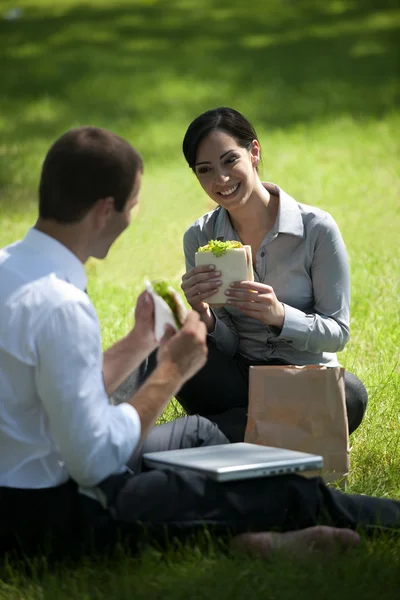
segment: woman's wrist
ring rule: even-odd
[[[202,320],[205,324],[207,329],[207,333],[211,334],[215,330],[216,320],[216,319],[213,313],[210,308],[209,306],[204,312],[200,314],[201,321]]]
[[[283,303],[279,303],[278,307],[277,308],[277,313],[272,323],[270,323],[273,327],[280,331],[283,329],[285,315],[285,311]]]

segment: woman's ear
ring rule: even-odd
[[[260,159],[261,151],[259,142],[257,140],[253,140],[251,143],[250,152],[251,159],[253,168],[257,168],[260,162]]]

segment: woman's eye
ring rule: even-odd
[[[230,164],[236,161],[239,158],[236,156],[230,156],[225,162],[225,164]]]
[[[201,167],[197,169],[197,173],[200,174],[204,174],[208,172],[210,170],[209,167]]]

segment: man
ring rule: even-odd
[[[219,534],[234,533],[234,546],[264,554],[277,545],[329,545],[333,539],[348,547],[359,539],[350,529],[380,525],[391,528],[400,526],[400,502],[345,496],[327,489],[320,480],[291,476],[220,484],[188,471],[144,470],[141,457],[145,450],[226,443],[227,439],[212,422],[193,415],[153,429],[157,417],[183,384],[206,363],[206,329],[193,311],[178,334],[168,330],[159,345],[156,368],[131,398],[115,406],[108,399],[155,348],[153,304],[146,291],[139,297],[135,312],[135,325],[130,333],[102,355],[99,326],[94,308],[87,294],[84,266],[89,257],[104,258],[113,242],[129,224],[131,211],[138,201],[143,168],[140,156],[125,140],[105,130],[90,126],[68,131],[53,144],[44,160],[39,189],[39,219],[23,240],[5,248],[0,253],[0,448],[0,537],[3,547],[35,552],[39,540],[51,537],[52,551],[64,553],[92,539],[97,546],[111,543],[117,534],[127,535],[134,546],[143,531],[160,542],[165,535],[185,538],[206,525]],[[321,521],[344,529],[312,527]],[[289,534],[254,533],[275,529]]]

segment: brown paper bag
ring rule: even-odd
[[[344,369],[340,367],[326,367],[317,365],[303,366],[250,366],[249,383],[249,400],[248,421],[245,436],[247,442],[284,448],[322,455],[324,460],[324,466],[321,474],[327,483],[335,482],[344,487],[349,469],[349,441],[344,382]]]

